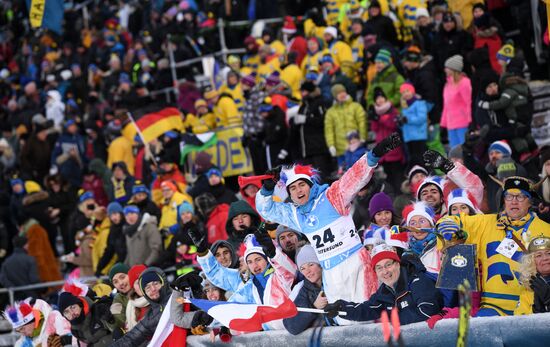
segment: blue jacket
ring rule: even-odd
[[[423,100],[417,100],[407,108],[403,108],[401,112],[403,116],[407,118],[407,123],[403,124],[402,129],[404,142],[417,141],[423,141],[427,140],[428,136],[428,110],[426,102]]]
[[[58,139],[52,152],[51,160],[51,164],[57,166],[60,174],[74,186],[80,186],[82,182],[82,170],[87,164],[87,159],[85,155],[85,143],[84,138],[80,135],[72,135],[64,132]],[[74,146],[77,150],[81,162],[79,162],[68,155],[68,149]]]
[[[348,169],[358,160],[366,153],[366,148],[364,144],[361,144],[356,150],[352,152],[348,150],[345,152],[344,165],[344,169]]]
[[[436,289],[433,281],[426,276],[424,267],[417,257],[405,257],[401,259],[400,270],[400,275],[395,289],[389,287],[382,283],[376,293],[367,301],[360,304],[348,302],[344,302],[344,306],[341,310],[347,312],[346,319],[358,321],[365,321],[374,320],[380,318],[381,312],[385,310],[397,309],[398,311],[401,324],[409,324],[422,321],[425,321],[433,315],[439,313],[443,306],[442,300],[440,292]]]

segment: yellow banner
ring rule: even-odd
[[[205,151],[212,155],[212,163],[220,168],[224,177],[240,175],[253,172],[253,167],[250,155],[246,149],[242,145],[241,139],[243,135],[243,131],[242,127],[232,127],[228,128],[218,128],[216,131],[218,141],[215,145]]]
[[[32,0],[31,3],[29,13],[29,18],[31,25],[31,27],[36,28],[41,26],[42,24],[45,8],[45,4],[46,0]]]

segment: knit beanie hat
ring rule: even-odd
[[[307,244],[302,247],[301,247],[296,256],[296,264],[298,268],[298,269],[303,265],[309,263],[313,263],[320,264],[315,251],[313,247],[311,245]]]
[[[462,145],[457,145],[450,150],[448,155],[449,159],[463,159],[463,152]]]
[[[108,275],[111,282],[116,274],[121,273],[127,274],[130,268],[129,267],[129,266],[123,263],[119,262],[119,263],[114,264],[109,271]]]
[[[288,227],[281,224],[277,226],[275,239],[280,246],[279,240],[279,236],[280,237],[282,233],[288,232],[292,232],[296,234],[298,237],[300,236],[298,232]]]
[[[278,71],[275,71],[269,75],[266,79],[266,85],[271,86],[275,86],[281,83],[280,74]]]
[[[132,195],[134,195],[140,193],[144,193],[149,194],[149,190],[147,188],[142,182],[138,180],[138,182],[137,180],[132,188]]]
[[[418,173],[422,173],[426,176],[428,176],[429,173],[428,173],[427,169],[420,165],[414,165],[409,171],[407,176],[409,181],[410,182],[414,176],[414,175]]]
[[[250,254],[256,253],[259,254],[264,257],[266,257],[262,246],[258,243],[254,234],[250,234],[245,237],[244,242],[243,242],[246,248],[245,252],[244,253],[244,257],[245,263],[247,258]]]
[[[421,194],[423,189],[429,185],[433,185],[437,187],[438,188],[441,195],[443,196],[443,178],[442,178],[438,176],[429,176],[425,178],[424,178],[420,184],[419,185],[417,191],[417,200],[420,201],[421,199]]]
[[[79,203],[82,203],[86,201],[86,200],[95,199],[93,192],[89,191],[84,191],[83,193],[79,195]]]
[[[312,81],[307,81],[303,82],[300,88],[300,90],[306,91],[310,93],[315,91],[316,86],[315,85]]]
[[[460,55],[453,55],[445,61],[445,65],[444,63],[445,68],[448,68],[454,71],[461,72],[462,72],[464,66],[463,57]]]
[[[250,87],[254,87],[256,83],[256,78],[254,74],[250,74],[243,76],[241,79],[241,84],[246,85]]]
[[[373,100],[376,101],[377,98],[380,97],[385,97],[383,98],[387,99],[387,97],[384,92],[382,88],[378,87],[375,87],[374,92],[374,96]]]
[[[413,84],[409,82],[404,82],[400,87],[400,93],[402,93],[405,91],[410,91],[413,95],[416,93],[415,88]]]
[[[512,150],[508,143],[506,141],[500,140],[501,141],[496,141],[492,143],[489,147],[488,152],[489,153],[492,151],[497,151],[501,153],[505,156],[511,156],[512,152]]]
[[[515,55],[515,50],[512,41],[508,41],[499,49],[496,55],[497,59],[505,61],[507,65],[514,57]]]
[[[369,214],[373,220],[375,214],[381,211],[390,211],[394,214],[394,210],[391,198],[387,194],[383,192],[379,192],[374,195],[371,199],[369,203]]]
[[[128,272],[129,281],[129,285],[133,287],[134,283],[138,280],[140,275],[147,269],[147,266],[146,266],[142,264],[138,264],[140,265],[136,265],[132,266]]]
[[[384,243],[374,247],[371,251],[373,269],[374,269],[378,262],[379,262],[385,259],[392,259],[397,262],[401,262],[398,255],[391,246],[388,245]]]
[[[475,206],[473,196],[468,191],[464,189],[458,188],[451,191],[447,197],[447,210],[450,215],[451,205],[459,203],[464,204],[468,206],[477,213],[479,212],[478,208]]]
[[[430,16],[430,15],[427,9],[422,7],[418,7],[416,13],[416,19],[417,19],[424,16],[429,18]]]
[[[59,294],[58,301],[58,306],[59,312],[63,313],[67,307],[76,304],[82,305],[82,301],[79,298],[68,292],[63,292]]]
[[[189,212],[193,214],[194,216],[194,209],[193,205],[186,201],[183,201],[178,207],[178,215],[180,215],[186,212]]]
[[[113,214],[114,213],[123,213],[123,209],[121,205],[117,202],[111,202],[107,207],[107,215],[109,216]]]
[[[337,28],[330,26],[329,26],[325,28],[324,33],[324,34],[328,34],[332,36],[332,37],[336,39],[337,37]]]
[[[345,86],[341,84],[336,84],[331,87],[331,93],[334,98],[338,98],[336,97],[342,92],[347,92]]]
[[[140,214],[140,210],[138,206],[134,205],[128,205],[123,208],[123,214],[126,215],[130,213]]]
[[[380,49],[376,55],[375,58],[375,63],[381,62],[387,65],[391,64],[392,60],[392,57],[391,52],[386,49]]]
[[[433,209],[428,205],[424,202],[417,202],[413,204],[413,210],[408,213],[406,217],[406,225],[408,225],[413,216],[421,216],[425,218],[430,222],[432,226],[435,225],[435,213]]]
[[[140,287],[144,289],[147,285],[148,283],[155,282],[159,282],[163,283],[163,280],[156,271],[150,271],[146,272],[143,272],[140,277]]]

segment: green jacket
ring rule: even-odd
[[[387,68],[376,74],[371,83],[368,89],[367,98],[367,105],[371,105],[374,104],[374,91],[376,87],[380,87],[383,91],[387,98],[396,108],[400,108],[400,101],[401,95],[399,90],[401,85],[405,82],[404,78],[397,70],[394,65],[389,65]]]
[[[349,132],[354,130],[358,132],[362,141],[366,140],[367,134],[367,124],[365,111],[359,103],[352,101],[351,97],[343,103],[335,103],[326,113],[324,123],[324,129],[325,139],[328,147],[334,146],[338,156],[343,155],[347,148],[347,141],[346,137]]]
[[[114,298],[110,310],[115,320],[115,325],[120,328],[124,328],[126,321],[126,309],[129,299],[127,295],[121,293],[117,293]]]

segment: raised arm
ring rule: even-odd
[[[202,256],[201,255],[197,256],[197,260],[209,281],[215,286],[227,291],[235,292],[242,283],[241,277],[238,269],[234,269],[223,267],[215,258],[215,257],[209,249],[206,255]]]

